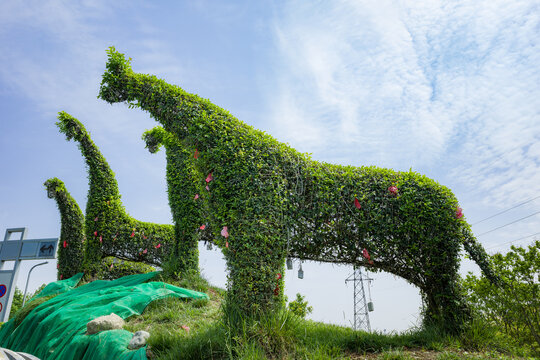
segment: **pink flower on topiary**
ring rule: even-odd
[[[94,231],[94,236],[97,236],[98,232],[97,234],[97,231]]]
[[[396,186],[390,186],[388,189],[389,192],[393,195],[397,195],[398,190]]]
[[[199,194],[195,194],[194,199],[195,200],[197,200],[199,198]]]
[[[184,329],[188,334],[190,330],[190,328],[188,326],[184,325],[181,326],[183,330]]]
[[[100,243],[102,243],[102,237],[101,235],[99,239]]]
[[[228,240],[225,245],[227,249],[229,246]]]
[[[98,217],[96,216],[94,220],[95,222],[98,221]]]
[[[204,224],[199,227],[200,230],[204,230],[206,227],[206,225]]]
[[[456,218],[461,219],[459,218],[463,217],[462,208],[460,207],[459,206],[456,210]]]
[[[229,236],[227,225],[226,227],[225,225],[221,231],[221,235],[226,238],[230,237]]]
[[[161,246],[161,244],[159,243],[154,247],[157,249],[159,249]]]
[[[114,264],[112,263],[109,269],[111,271],[112,271]]]
[[[210,191],[210,189],[208,185],[206,187],[207,192],[208,191]]]
[[[147,248],[146,250],[145,248],[142,253],[145,254],[148,252]]]
[[[134,237],[135,235],[135,231],[132,231],[132,235],[131,233],[130,237]]]
[[[63,247],[66,248],[68,245],[66,241],[64,239],[63,243]]]
[[[212,173],[209,173],[206,179],[204,180],[208,183],[213,180],[213,178]]]
[[[362,251],[362,255],[369,261],[370,259],[371,261],[370,256],[367,249],[365,247]]]
[[[361,205],[358,199],[356,198],[355,197],[354,204],[357,209],[361,209]]]

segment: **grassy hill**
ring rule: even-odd
[[[165,279],[160,280],[182,287],[205,292],[210,296],[210,300],[187,301],[176,299],[168,299],[156,301],[149,305],[141,316],[135,316],[128,319],[125,329],[131,331],[145,330],[150,333],[147,354],[150,359],[362,359],[431,359],[442,360],[465,359],[498,359],[535,358],[530,350],[520,347],[495,329],[483,323],[474,323],[460,336],[443,335],[433,329],[415,329],[399,334],[387,335],[357,331],[344,327],[305,320],[288,311],[271,314],[257,321],[242,318],[233,306],[222,303],[225,291],[211,286],[203,279],[194,277],[180,281]]]

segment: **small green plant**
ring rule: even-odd
[[[304,296],[303,296],[299,293],[296,294],[296,299],[290,302],[289,301],[288,307],[289,311],[290,311],[297,316],[304,318],[309,314],[312,313],[313,309],[311,306],[308,306],[308,302],[306,301]]]

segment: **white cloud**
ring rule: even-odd
[[[275,17],[276,61],[277,86],[269,92],[269,102],[275,104],[271,118],[282,138],[304,151],[314,152],[316,158],[358,165],[373,164],[401,169],[416,168],[436,168],[460,185],[484,196],[485,201],[500,206],[507,206],[530,196],[540,182],[535,144],[540,140],[540,111],[538,30],[539,16],[532,3],[525,1],[396,2],[386,1],[375,2],[343,1],[328,3],[308,3],[292,1]],[[298,121],[299,116],[309,120]]]

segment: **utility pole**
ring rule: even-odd
[[[354,330],[367,329],[368,332],[371,332],[369,317],[368,311],[373,311],[372,303],[370,302],[371,307],[368,307],[363,281],[370,281],[374,279],[363,276],[362,269],[360,266],[353,266],[353,272],[345,281],[346,283],[352,280],[354,287],[354,322],[353,326]]]

